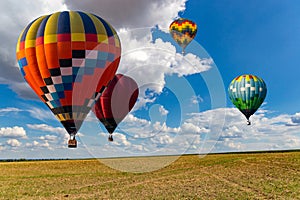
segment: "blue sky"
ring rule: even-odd
[[[130,1],[91,1],[83,3],[79,0],[71,1],[53,1],[49,2],[28,0],[22,5],[23,10],[19,11],[20,1],[14,0],[0,2],[2,22],[0,33],[2,42],[0,64],[1,69],[0,80],[0,158],[65,158],[171,154],[282,149],[300,149],[300,135],[299,131],[300,121],[300,91],[298,77],[300,62],[298,56],[300,49],[300,2],[295,0],[283,1],[277,0],[251,1],[219,0],[178,0]],[[91,113],[79,131],[79,147],[75,149],[67,149],[66,144],[68,137],[62,126],[39,100],[26,84],[18,70],[15,59],[15,46],[19,33],[30,21],[42,15],[58,11],[71,9],[95,13],[110,22],[116,29],[121,39],[123,53],[119,71],[132,77],[138,82],[140,89],[139,99],[133,110],[115,132],[115,143],[107,143],[107,133]],[[257,113],[251,118],[253,122],[252,126],[246,126],[244,117],[231,103],[227,95],[227,87],[233,78],[246,72],[262,77],[267,84],[268,92],[265,102]],[[186,49],[187,54],[183,57],[178,46],[169,35],[167,29],[172,20],[178,16],[188,18],[197,23],[198,31],[196,38]],[[18,15],[13,14],[18,10]]]
[[[300,49],[299,41],[300,23],[298,19],[299,15],[300,2],[293,0],[286,1],[274,0],[269,0],[261,1],[257,0],[245,1],[232,1],[228,0],[222,1],[212,0],[214,1],[191,1],[186,4],[190,12],[184,12],[185,17],[193,18],[198,22],[200,29],[200,34],[198,34],[196,40],[210,53],[218,67],[222,75],[225,84],[229,83],[233,77],[243,73],[252,73],[257,75],[263,77],[268,85],[268,94],[267,99],[268,105],[272,110],[291,114],[299,110],[299,100],[300,90],[298,86],[298,68],[299,64],[298,53]]]

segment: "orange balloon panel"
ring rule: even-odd
[[[90,110],[93,103],[114,76],[119,64],[121,51],[120,42],[115,30],[103,19],[95,15],[77,11],[66,11],[55,13],[38,18],[29,24],[20,35],[17,45],[16,53],[21,72],[28,83],[41,99],[51,110],[64,126],[70,134],[76,134],[82,122]]]

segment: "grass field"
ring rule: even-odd
[[[97,160],[74,160],[46,161],[4,162],[0,163],[0,199],[300,199],[300,152],[289,152],[283,153],[231,154],[223,154],[209,155],[202,158],[194,155],[182,156],[175,162],[168,166],[154,172],[142,173],[135,173],[121,172],[108,167]],[[141,163],[143,158],[131,159],[131,162]],[[114,161],[118,162],[118,158]]]

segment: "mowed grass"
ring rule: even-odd
[[[194,155],[181,156],[177,161],[167,166],[156,171],[144,173],[133,173],[117,171],[108,167],[97,160],[74,160],[23,162],[5,163],[0,163],[0,198],[3,199],[300,199],[300,152],[288,152],[285,153],[228,154],[208,155],[202,158],[198,156]],[[129,158],[130,162],[143,163],[141,160],[148,158]]]

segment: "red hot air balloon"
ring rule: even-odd
[[[40,17],[29,24],[22,32],[17,43],[16,53],[21,72],[27,82],[39,97],[49,108],[66,129],[70,136],[68,147],[77,147],[75,135],[78,131],[83,121],[91,109],[95,100],[99,98],[102,92],[101,88],[105,88],[114,76],[119,64],[121,52],[120,40],[113,27],[103,19],[95,15],[78,11],[63,11]]]
[[[139,92],[137,83],[131,78],[127,76],[121,74],[117,74],[112,80],[102,94],[100,98],[96,102],[93,108],[93,112],[94,112],[96,116],[105,127],[109,133],[109,141],[113,141],[112,134],[118,125],[125,117],[130,111],[133,107],[138,97]]]

